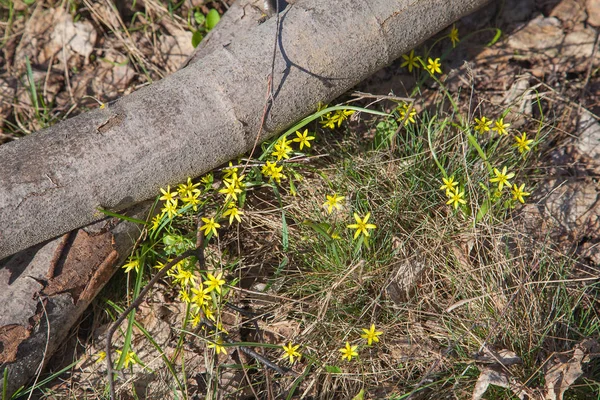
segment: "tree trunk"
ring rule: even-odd
[[[259,25],[255,19],[237,23],[250,15],[238,12],[227,29],[216,29],[183,69],[163,80],[110,104],[106,109],[88,112],[18,141],[0,146],[0,258],[22,251],[0,264],[0,321],[0,363],[9,369],[9,393],[27,382],[58,346],[83,311],[129,252],[138,228],[129,223],[111,224],[100,223],[64,236],[59,236],[102,219],[99,207],[117,211],[125,210],[155,195],[159,188],[201,175],[252,149],[259,131],[270,75],[276,23],[274,17]],[[337,0],[333,1],[299,0],[282,12],[272,79],[273,101],[260,140],[270,137],[315,110],[317,103],[331,101],[368,76],[464,15],[485,4],[488,0]],[[132,212],[142,220],[149,207],[141,205]]]

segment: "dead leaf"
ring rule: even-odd
[[[481,355],[476,355],[475,358],[481,371],[480,375],[476,383],[472,396],[472,400],[478,400],[482,398],[490,385],[500,386],[511,390],[515,396],[523,400],[527,394],[531,399],[531,391],[525,388],[513,377],[508,368],[512,365],[521,364],[522,360],[512,351],[505,349],[497,351],[493,349],[486,347]]]
[[[194,49],[192,45],[192,31],[182,29],[167,21],[163,21],[163,24],[170,35],[164,35],[159,38],[160,48],[160,56],[164,57],[165,69],[169,72],[176,72],[186,60],[188,56],[192,53]]]
[[[588,17],[587,22],[589,24],[598,27],[600,26],[600,0],[586,0],[586,9]]]
[[[489,385],[493,385],[502,387],[506,388],[510,388],[510,384],[509,379],[506,372],[502,371],[498,371],[494,369],[486,367],[482,370],[478,379],[475,386],[472,396],[472,400],[477,400],[481,399],[487,390]]]
[[[528,23],[522,30],[518,31],[508,38],[508,45],[514,49],[521,51],[524,57],[531,57],[542,54],[548,57],[556,57],[559,53],[559,47],[564,39],[564,35],[560,21],[556,18],[539,16]]]
[[[584,7],[580,1],[574,0],[562,0],[555,6],[550,14],[551,17],[555,17],[561,20],[568,29],[586,20],[586,13]]]
[[[575,346],[572,357],[564,361],[560,361],[549,369],[545,375],[545,400],[562,400],[565,392],[583,373],[582,364],[591,361],[590,353],[596,353],[600,350],[598,342],[593,339],[587,339]]]
[[[64,12],[59,15],[55,26],[51,36],[52,41],[49,45],[50,48],[55,50],[54,53],[57,53],[64,48],[84,57],[86,65],[89,57],[92,53],[97,39],[97,33],[92,24],[88,21],[83,21],[73,22],[73,17],[68,13]],[[69,55],[65,58],[69,59],[71,55]]]
[[[581,156],[585,158],[584,162],[589,168],[593,168],[595,172],[600,174],[600,124],[592,114],[586,110],[583,110],[577,123],[577,129],[578,135],[575,139],[574,148]]]

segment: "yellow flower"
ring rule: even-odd
[[[267,161],[265,165],[262,168],[262,172],[264,175],[273,179],[278,183],[280,183],[281,178],[285,178],[281,171],[283,170],[283,166],[277,167],[277,164],[274,162]]]
[[[190,205],[192,205],[192,209],[195,211],[199,210],[198,209],[198,204],[200,204],[200,199],[199,201],[198,197],[200,194],[199,190],[198,192],[192,192],[191,195],[183,197],[181,199],[183,203],[183,206]]]
[[[454,182],[454,178],[453,176],[447,179],[442,177],[443,184],[440,188],[440,190],[444,190],[445,191],[447,196],[450,196],[449,193],[454,190],[454,186],[458,186],[458,182]]]
[[[455,209],[457,209],[459,204],[466,204],[466,200],[463,199],[464,194],[465,194],[463,190],[459,192],[458,188],[454,188],[451,190],[446,192],[446,194],[449,198],[449,200],[445,203],[448,205],[452,204],[453,205]]]
[[[214,348],[217,355],[221,354],[219,353],[227,354],[226,348],[223,345],[223,339],[220,337],[218,337],[216,341],[208,344],[209,349],[210,348]]]
[[[245,177],[245,175],[238,177],[236,173],[233,173],[229,178],[225,178],[224,181],[229,183],[239,189],[243,189],[245,186],[243,180]]]
[[[237,194],[242,193],[242,190],[236,187],[235,184],[229,183],[228,181],[224,181],[225,188],[219,190],[219,193],[226,194],[225,202],[227,202],[231,197],[235,202],[237,199]]]
[[[352,361],[352,357],[358,356],[357,350],[358,346],[351,346],[347,341],[345,346],[346,347],[338,350],[342,353],[342,359],[347,359],[348,361]]]
[[[525,132],[523,132],[521,137],[515,135],[515,139],[516,143],[512,145],[514,146],[512,147],[517,147],[520,153],[522,154],[525,152],[529,151],[530,149],[529,145],[534,142],[532,141],[534,140],[528,140],[527,136]]]
[[[458,33],[458,29],[453,25],[453,26],[448,36],[448,37],[451,41],[454,49],[455,46],[456,48],[456,43],[460,42],[459,41]]]
[[[494,174],[497,176],[491,179],[490,178],[490,182],[497,182],[498,184],[498,190],[502,192],[502,190],[505,184],[506,185],[510,188],[510,184],[509,179],[513,178],[515,175],[513,172],[507,173],[507,167],[505,166],[501,172],[496,168],[494,168]]]
[[[240,215],[241,215],[245,214],[235,206],[230,206],[223,214],[224,218],[225,217],[229,216],[229,223],[232,224],[234,219],[236,219],[241,224],[241,220]]]
[[[160,188],[160,192],[164,195],[158,199],[166,201],[167,203],[175,201],[175,197],[177,197],[178,193],[179,192],[171,192],[170,185],[169,185],[166,190]]]
[[[192,327],[194,328],[201,322],[201,318],[200,313],[196,313],[193,317],[191,321]]]
[[[214,178],[212,172],[207,174],[200,179],[201,182],[205,184],[205,187],[210,187],[208,186],[212,185]],[[229,164],[231,167],[231,162]],[[237,168],[236,169],[237,171]]]
[[[282,346],[284,353],[281,358],[285,358],[289,357],[289,360],[292,365],[295,361],[294,358],[300,359],[301,355],[302,354],[297,351],[300,346],[300,345],[293,346],[291,342],[289,342],[287,346]]]
[[[331,214],[333,209],[334,208],[338,210],[342,208],[341,202],[346,198],[343,196],[338,196],[335,192],[332,196],[326,195],[327,200],[323,205],[325,208],[326,206],[328,210],[328,214]]]
[[[209,305],[205,305],[202,309],[203,312],[206,318],[210,320],[215,321],[216,319],[213,312],[208,306]]]
[[[177,209],[178,201],[179,200],[175,199],[174,200],[166,202],[164,207],[161,209],[161,213],[166,214],[167,214],[168,218],[171,219],[175,216],[177,215]]]
[[[490,126],[492,123],[492,121],[488,120],[484,115],[481,119],[475,118],[475,121],[476,125],[473,129],[481,134],[482,134],[489,131],[490,130]]]
[[[134,364],[137,363],[136,356],[134,352],[133,351],[129,351],[125,356],[124,360],[124,364],[123,364],[125,368],[128,368],[130,363]],[[122,352],[121,350],[120,350],[116,350],[116,352],[119,356],[120,359]]]
[[[190,284],[195,284],[196,278],[193,274],[193,272],[185,268],[181,262],[177,264],[177,265],[175,274],[171,275],[174,279],[174,283],[176,283],[183,287],[190,286]]]
[[[129,261],[121,268],[125,269],[125,273],[127,273],[134,269],[137,271],[135,272],[139,272],[139,266],[140,268],[139,260],[136,258],[130,258]]]
[[[367,237],[369,237],[368,229],[375,229],[376,225],[367,223],[370,217],[370,212],[368,212],[364,218],[365,219],[361,219],[357,213],[354,213],[354,217],[356,221],[356,224],[352,224],[347,226],[347,228],[352,229],[356,229],[354,236],[354,240],[362,233]]]
[[[289,157],[288,153],[292,152],[294,150],[288,145],[293,142],[292,141],[288,141],[283,137],[277,141],[274,146],[275,150],[272,154],[273,155],[277,157],[277,161],[281,160],[282,158],[286,159],[290,158]]]
[[[194,195],[195,194],[199,195],[201,191],[196,188],[201,184],[199,183],[193,184],[190,177],[188,177],[187,182],[186,184],[179,184],[178,187],[178,192],[180,197],[190,197]]]
[[[202,309],[207,306],[208,302],[212,299],[206,292],[201,281],[196,288],[192,288],[191,291],[193,294],[191,300],[196,309]]]
[[[206,237],[211,232],[216,236],[218,236],[217,228],[220,228],[220,224],[214,221],[214,218],[206,218],[202,217],[202,221],[205,223],[200,227],[200,230],[204,230],[204,233]]]
[[[316,138],[313,136],[308,136],[308,129],[305,129],[304,132],[296,131],[297,138],[293,139],[293,142],[298,142],[299,144],[299,149],[302,150],[304,145],[308,148],[311,147],[310,140],[314,140]]]
[[[406,125],[410,123],[414,123],[416,122],[414,118],[414,117],[417,113],[414,107],[409,106],[409,104],[405,103],[403,103],[402,108],[399,109],[400,117],[400,121],[404,121],[404,125]]]
[[[498,118],[494,123],[494,127],[492,128],[493,130],[498,132],[499,135],[502,135],[507,133],[506,129],[511,126],[509,125],[511,124],[505,124],[503,120],[503,118]]]
[[[190,295],[189,297],[189,293],[187,290],[181,289],[179,292],[179,299],[186,304],[191,302]]]
[[[526,197],[530,195],[530,193],[524,191],[525,184],[521,184],[519,188],[516,184],[513,184],[512,190],[513,200],[517,200],[521,202],[521,203],[525,203],[524,198],[522,197]]]
[[[150,231],[154,231],[157,230],[162,220],[162,215],[164,214],[157,214],[154,218],[153,216],[152,222],[151,220],[152,225],[149,229]]]
[[[238,169],[237,167],[233,167],[231,160],[228,165],[229,165],[229,167],[224,169],[224,174],[223,178],[224,180],[229,178],[233,175],[237,173]],[[203,177],[202,181],[205,183],[207,183]],[[211,178],[211,182],[212,184],[212,180]]]
[[[203,292],[208,293],[214,290],[218,293],[221,294],[221,286],[223,286],[226,282],[226,281],[222,279],[222,272],[219,272],[215,277],[212,273],[207,273],[207,280],[202,283],[208,287]]]
[[[335,113],[335,117],[337,121],[337,126],[340,127],[342,122],[347,119],[350,115],[354,114],[355,110],[337,110]]]
[[[401,67],[407,67],[409,72],[410,73],[411,73],[413,68],[420,68],[420,57],[415,57],[414,53],[414,49],[407,55],[402,55],[402,58],[406,61],[402,62]]]
[[[96,361],[94,362],[98,363],[101,363],[106,357],[106,353],[105,351],[101,351],[97,353],[93,356],[97,357]]]
[[[436,58],[435,60],[431,58],[428,58],[428,64],[425,68],[431,73],[429,74],[434,75],[436,72],[441,74],[442,72],[440,68],[441,64],[440,62],[440,58]]]
[[[335,129],[335,125],[337,121],[337,117],[336,115],[331,113],[328,113],[322,116],[322,120],[320,121],[321,125],[323,125],[324,128]]]
[[[369,346],[374,342],[379,342],[379,340],[378,336],[382,334],[383,334],[383,332],[375,330],[375,326],[373,323],[370,328],[370,329],[363,328],[363,334],[361,334],[361,338],[366,339]]]

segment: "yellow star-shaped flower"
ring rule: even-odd
[[[346,347],[338,350],[342,353],[342,359],[346,359],[349,361],[351,361],[353,357],[358,356],[358,352],[356,351],[358,347],[359,346],[351,346],[347,341],[345,346]]]
[[[354,235],[354,239],[358,238],[361,233],[368,237],[370,236],[368,230],[371,229],[375,229],[377,225],[367,223],[370,217],[370,212],[368,212],[364,218],[365,219],[361,219],[357,213],[354,213],[354,217],[356,221],[356,224],[352,224],[347,226],[347,228],[352,229],[357,229]]]
[[[373,323],[369,329],[364,328],[361,330],[365,333],[361,334],[361,338],[366,339],[369,346],[374,342],[379,342],[379,340],[378,336],[383,334],[383,332],[381,331],[376,331],[375,325]]]
[[[310,140],[314,140],[316,136],[308,136],[308,129],[305,129],[304,132],[296,131],[297,138],[293,139],[293,142],[298,142],[299,144],[299,149],[302,150],[304,146],[309,147],[307,148],[311,147]]]
[[[299,359],[301,357],[301,353],[297,351],[300,346],[301,345],[296,345],[294,346],[290,341],[287,346],[282,346],[284,353],[281,358],[285,358],[289,357],[290,364],[294,364],[295,358]]]

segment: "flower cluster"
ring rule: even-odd
[[[322,116],[322,121],[319,122],[326,128],[333,129],[337,127],[339,128],[344,121],[356,111],[353,110],[338,110],[334,112],[329,112]]]
[[[379,336],[384,333],[381,331],[377,331],[374,324],[372,324],[369,329],[364,328],[362,329],[363,333],[359,336],[366,341],[368,346],[370,346],[374,343],[379,343]],[[347,361],[351,361],[353,357],[358,357],[358,345],[351,345],[350,342],[346,341],[345,346],[339,350],[342,359],[346,359]]]
[[[498,136],[508,135],[510,124],[505,122],[503,117],[493,120],[488,119],[485,115],[480,118],[474,118],[475,123],[473,128],[477,133],[482,134],[491,131],[497,132]],[[520,154],[524,154],[531,150],[530,145],[535,141],[527,138],[527,133],[523,132],[519,135],[515,135],[514,138],[515,143],[512,146],[518,149]]]
[[[451,205],[456,209],[462,204],[466,204],[466,200],[464,198],[465,192],[459,188],[459,183],[454,180],[454,176],[448,178],[442,178],[443,185],[440,188],[440,190],[444,191],[446,196],[448,199],[446,204]]]

